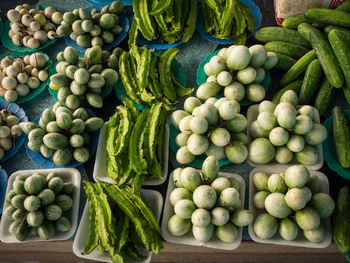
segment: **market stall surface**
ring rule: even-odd
[[[345,257],[341,255],[334,244],[325,249],[314,249],[262,244],[252,242],[245,227],[242,242],[239,248],[233,251],[226,251],[165,243],[165,249],[157,256],[153,255],[152,262],[319,262],[347,262]],[[27,243],[21,244],[0,244],[0,262],[89,262],[75,256],[72,251],[72,241],[63,241],[61,242]],[[201,38],[197,32],[188,43],[179,46],[181,52],[176,58],[184,67],[187,77],[187,87],[197,87],[196,80],[196,71],[199,64],[207,55],[222,47]],[[38,116],[45,108],[50,107],[56,102],[46,89],[45,91],[33,100],[22,105],[31,121]],[[20,169],[40,169],[27,157],[24,146],[16,156],[8,160],[2,165],[9,175]],[[262,27],[275,25],[273,1],[269,0],[255,0],[262,13]],[[40,4],[53,6],[62,11],[67,11],[79,7],[88,7],[89,5],[83,0],[68,1],[62,0],[40,0]],[[330,182],[330,193],[334,199],[340,187],[350,183],[332,171],[324,164],[320,171],[326,174]],[[114,113],[115,107],[121,103],[114,94],[106,98],[103,109],[94,109],[95,114],[105,120]],[[230,165],[223,167],[222,172],[229,172],[242,175],[247,183],[250,172],[253,168],[246,162],[240,165]],[[34,4],[38,1],[14,1],[2,0],[0,4],[0,16],[5,21],[6,11],[24,2]],[[57,53],[66,47],[65,40],[61,39],[48,48],[43,50],[54,62]],[[278,84],[283,72],[276,70],[272,70],[272,82],[266,98],[271,99],[278,89]],[[78,168],[82,175],[82,179],[87,178],[93,180],[92,175],[95,156],[92,156],[88,162]],[[165,197],[168,181],[163,184],[152,188],[161,192]],[[170,153],[169,162],[169,173],[173,170],[175,161],[174,153]],[[86,198],[82,190],[79,218],[86,201]],[[345,105],[345,100],[338,95],[336,105]],[[127,48],[127,39],[120,44],[121,48]],[[255,43],[255,39],[250,39],[247,44],[249,46]],[[7,54],[8,50],[2,48],[0,55]],[[242,112],[246,113],[248,107],[243,107]],[[131,9],[127,8],[127,13],[131,16]],[[331,116],[329,111],[324,118]]]

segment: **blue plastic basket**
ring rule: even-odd
[[[220,44],[234,44],[234,40],[233,38],[229,39],[222,39],[216,38],[205,32],[203,18],[201,8],[198,8],[198,13],[196,29],[203,38],[211,42],[217,43]],[[254,35],[261,25],[261,23],[262,15],[259,8],[255,3],[253,0],[240,0],[240,2],[249,7],[251,10],[255,20],[255,26],[256,24],[254,31],[250,33],[247,37],[248,38],[252,37]]]
[[[106,0],[108,1],[100,0],[86,0],[86,3],[90,4],[94,6],[99,6],[109,5],[115,0]],[[118,0],[124,4],[124,6],[132,6],[133,2],[133,0]]]
[[[119,24],[123,29],[121,33],[117,35],[117,36],[114,41],[110,44],[103,45],[102,48],[104,50],[109,50],[119,45],[125,38],[126,37],[130,27],[129,22],[129,20],[126,15],[124,11],[119,17]],[[66,41],[67,45],[71,46],[81,53],[85,53],[86,49],[87,48],[81,47],[68,35],[69,36],[64,37],[65,41]],[[88,12],[92,10],[92,8],[87,8]]]
[[[2,214],[3,208],[5,201],[5,196],[7,188],[8,180],[8,176],[5,170],[2,169],[0,165],[0,215]]]
[[[61,166],[62,165],[57,165],[53,162],[52,157],[48,158],[46,158],[39,152],[35,152],[29,149],[28,146],[28,139],[27,137],[25,142],[26,152],[29,158],[37,165],[45,169],[60,168],[74,168],[78,166],[84,164],[73,159],[71,162],[65,165]],[[89,151],[91,157],[96,151],[99,138],[100,130],[97,131],[90,134],[91,139],[91,143]],[[95,117],[95,115],[91,110],[87,109],[86,110],[88,113],[89,117]],[[33,122],[37,124],[38,124],[39,120],[41,116],[38,116]]]
[[[8,110],[14,115],[18,117],[20,122],[26,122],[28,121],[28,117],[26,115],[25,111],[16,104],[14,103],[9,103],[6,101],[0,101],[0,109],[5,109],[8,105]],[[25,141],[26,135],[25,133],[21,133],[23,134],[16,140],[14,146],[10,149],[11,150],[5,151],[4,157],[0,160],[0,164],[4,162],[15,155],[23,145]]]
[[[202,60],[197,70],[197,83],[199,86],[206,82],[207,76],[205,73],[204,68],[205,64],[207,64],[213,56],[217,55],[218,54],[220,50],[217,50],[217,51],[213,53],[208,55],[204,60]],[[270,71],[266,71],[266,75],[262,83],[260,84],[264,87],[265,91],[268,91],[271,80]],[[248,100],[249,99],[245,98],[243,100],[239,102],[241,106],[245,106],[253,104],[253,102]],[[223,92],[222,90],[216,97],[219,98],[224,97]]]

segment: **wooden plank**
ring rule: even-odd
[[[219,250],[200,247],[172,244],[165,242],[163,251],[158,255],[153,256],[152,261],[161,263],[166,262],[238,262],[242,263],[246,262],[253,263],[265,262],[274,263],[307,263],[313,262],[322,263],[345,263],[348,261],[340,253],[337,249],[334,244],[325,249],[315,249],[285,246],[281,246],[265,244],[261,244],[253,242],[243,242],[238,249],[231,251]],[[41,263],[48,262],[52,263],[67,262],[74,263],[93,262],[75,256],[72,250],[72,241],[58,241],[56,242],[48,242],[9,244],[0,243],[0,262],[23,263]]]

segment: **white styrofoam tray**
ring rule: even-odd
[[[107,176],[106,164],[105,145],[106,140],[105,139],[105,133],[107,121],[101,129],[96,153],[95,165],[94,166],[93,177],[95,181],[102,181],[107,182],[112,184],[116,184],[115,180]],[[157,178],[153,177],[144,181],[143,185],[158,185],[163,184],[166,180],[168,173],[168,168],[169,146],[169,126],[167,122],[165,129],[164,156],[164,161],[162,173],[162,179]]]
[[[175,214],[174,209],[170,202],[170,194],[176,187],[173,181],[173,171],[170,175],[165,204],[163,213],[162,226],[161,224],[162,232],[162,237],[167,241],[173,243],[189,245],[196,246],[201,246],[211,248],[227,250],[233,250],[237,248],[240,244],[242,239],[242,227],[238,227],[238,238],[235,242],[231,243],[227,243],[223,242],[216,237],[215,232],[211,239],[207,242],[203,242],[196,240],[193,236],[192,231],[192,227],[186,235],[178,237],[171,235],[168,231],[168,227],[167,227],[169,219]],[[245,190],[245,183],[242,177],[236,174],[226,173],[219,172],[218,177],[234,178],[238,180],[240,184],[240,188],[239,192],[242,205],[244,208]]]
[[[325,239],[319,243],[314,243],[307,240],[303,235],[303,231],[299,228],[299,232],[297,238],[292,241],[288,241],[281,238],[278,232],[270,239],[262,239],[258,237],[255,233],[254,228],[254,222],[258,215],[264,212],[266,210],[261,210],[256,208],[253,203],[253,197],[257,191],[253,181],[253,177],[256,172],[264,172],[270,175],[271,174],[284,172],[290,165],[267,165],[254,168],[250,174],[249,183],[249,210],[252,212],[254,219],[250,225],[249,223],[248,230],[249,234],[254,241],[261,243],[265,243],[281,245],[286,245],[303,247],[316,248],[326,248],[331,244],[332,240],[331,226],[331,222],[330,218],[325,219],[321,219],[321,221],[324,225],[327,231]],[[322,192],[329,194],[329,185],[328,178],[322,173],[318,171],[309,170],[311,175],[317,176],[321,183]]]
[[[259,106],[260,105],[256,104],[249,107],[247,113],[247,123],[248,121],[247,128],[247,135],[249,139],[250,143],[253,139],[250,132],[250,127],[252,122],[256,120],[259,114]],[[323,160],[324,162],[323,155],[322,144],[320,144],[315,147],[318,153],[318,158],[319,158],[317,163],[313,165],[306,165],[307,168],[311,170],[319,170],[323,165]],[[315,107],[314,110],[314,118],[315,122],[320,123],[320,117],[317,109]],[[251,161],[248,156],[248,162],[251,166],[256,167],[260,166],[260,164],[255,163]],[[295,164],[300,164],[294,157],[292,161],[292,162],[288,163],[292,165]],[[279,164],[274,160],[267,164],[268,165]]]
[[[77,169],[71,168],[57,168],[55,169],[49,169],[27,170],[21,170],[14,173],[9,177],[7,189],[6,194],[12,189],[13,182],[17,176],[25,174],[33,174],[34,172],[38,172],[44,176],[46,176],[51,172],[57,172],[64,182],[70,182],[74,185],[74,189],[71,195],[73,202],[73,206],[68,212],[64,212],[65,216],[70,220],[71,226],[70,230],[66,232],[60,232],[56,231],[54,236],[48,240],[43,240],[38,236],[30,236],[24,241],[18,241],[14,235],[10,234],[8,230],[10,225],[13,221],[8,219],[3,216],[0,223],[0,240],[5,243],[13,243],[34,242],[49,241],[66,240],[73,236],[77,227],[79,209],[81,177],[80,173]],[[9,205],[7,202],[5,202],[4,209]]]
[[[86,255],[81,255],[84,250],[88,239],[89,231],[89,204],[87,200],[80,223],[73,243],[73,251],[76,256],[87,259],[92,260],[103,262],[112,262],[108,254],[107,253],[98,251],[98,249],[94,249],[91,253]],[[163,199],[162,195],[158,192],[153,190],[147,190],[141,189],[141,193],[142,193],[147,202],[157,219],[159,221],[163,204]],[[145,256],[148,257],[144,260],[137,261],[131,260],[126,261],[129,263],[147,263],[151,262],[152,252],[143,251]]]

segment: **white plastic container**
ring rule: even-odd
[[[169,181],[163,215],[162,223],[161,227],[162,231],[162,237],[167,241],[171,243],[183,244],[187,245],[208,247],[209,248],[228,250],[233,250],[237,248],[240,244],[242,239],[242,227],[238,227],[238,238],[235,242],[231,243],[227,243],[223,242],[216,237],[215,232],[211,239],[207,242],[203,242],[196,240],[193,236],[191,228],[186,235],[178,237],[171,235],[168,231],[167,225],[170,218],[175,214],[174,209],[170,202],[170,194],[176,187],[173,181],[173,171],[170,176]],[[245,191],[245,183],[243,179],[240,175],[220,172],[218,176],[219,177],[234,178],[239,181],[240,185],[240,190],[239,192],[242,203],[242,207],[244,207]]]
[[[249,234],[253,240],[260,243],[264,243],[282,245],[297,246],[301,247],[318,248],[326,248],[331,244],[332,240],[331,226],[331,222],[330,218],[322,219],[321,220],[325,227],[327,232],[325,238],[322,242],[318,243],[314,243],[307,240],[303,235],[303,231],[299,228],[299,233],[296,239],[292,241],[288,241],[281,238],[278,232],[270,239],[262,239],[258,237],[255,233],[254,228],[254,222],[258,215],[267,211],[257,209],[253,203],[253,197],[257,191],[253,181],[253,177],[256,172],[264,172],[268,174],[279,173],[283,172],[292,165],[266,165],[255,168],[250,174],[249,181],[249,210],[252,212],[254,219],[248,227]],[[317,176],[320,181],[322,189],[322,192],[329,194],[329,185],[328,178],[322,173],[318,171],[309,170],[311,175]]]
[[[256,120],[259,114],[259,106],[260,105],[256,104],[249,107],[247,113],[247,135],[250,143],[253,139],[250,132],[250,127],[252,122]],[[315,147],[318,153],[318,158],[319,158],[317,163],[313,165],[304,165],[310,170],[319,170],[323,165],[323,160],[324,162],[323,155],[322,144],[320,144]],[[314,108],[314,116],[315,122],[320,123],[320,119],[319,115],[318,110]],[[248,158],[248,162],[251,166],[256,167],[258,167],[262,165],[253,162]],[[300,164],[294,157],[292,161],[287,165]],[[277,163],[274,159],[269,163],[265,165],[275,165],[273,164],[279,165],[279,163]]]
[[[96,182],[99,181],[107,182],[112,184],[116,184],[115,180],[107,176],[106,164],[105,145],[105,132],[107,121],[101,129],[96,153],[95,165],[94,166],[93,177]],[[169,146],[169,126],[167,122],[165,129],[164,156],[164,164],[162,174],[163,178],[160,179],[153,177],[144,181],[143,185],[158,185],[163,184],[166,180],[168,172],[168,168]]]
[[[95,248],[91,253],[86,255],[82,255],[88,239],[89,231],[89,204],[87,200],[85,206],[81,220],[75,237],[73,245],[73,251],[76,256],[87,259],[92,260],[103,262],[112,262],[107,253],[100,252]],[[158,192],[153,190],[146,190],[142,189],[141,192],[150,206],[151,209],[155,215],[158,221],[159,221],[163,204],[163,199],[162,195]],[[130,263],[147,263],[151,262],[152,252],[143,251],[145,256],[147,256],[146,260],[135,261],[131,260],[126,262]]]
[[[54,236],[48,240],[43,240],[38,236],[32,236],[28,237],[25,241],[18,241],[14,235],[10,234],[8,230],[10,225],[13,221],[8,219],[3,216],[0,223],[0,240],[5,243],[17,243],[32,242],[51,241],[66,240],[72,237],[77,227],[78,215],[79,211],[80,193],[81,177],[80,173],[77,169],[71,168],[59,168],[55,169],[49,169],[27,170],[21,170],[14,173],[9,177],[7,189],[6,194],[12,189],[12,185],[16,177],[20,175],[27,174],[33,174],[34,172],[38,172],[46,177],[50,172],[57,172],[64,182],[70,182],[74,185],[74,189],[71,195],[73,202],[73,206],[68,212],[67,216],[71,223],[71,227],[69,231],[65,232],[60,232],[56,231]],[[6,201],[5,203],[4,210],[9,205]]]

